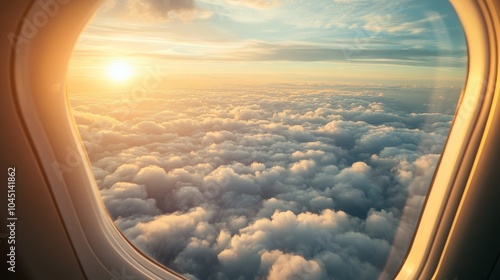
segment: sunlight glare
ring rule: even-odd
[[[121,82],[127,80],[132,74],[132,68],[130,64],[124,61],[116,61],[109,64],[108,69],[108,74],[109,78],[115,81]]]

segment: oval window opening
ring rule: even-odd
[[[449,3],[430,1],[290,1],[278,0],[110,1],[103,4],[82,34],[74,50],[68,73],[68,91],[74,117],[87,152],[104,204],[118,229],[139,249],[157,261],[191,279],[390,279],[397,271],[409,246],[435,169],[446,141],[467,73],[467,48],[460,21]]]

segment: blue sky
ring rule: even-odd
[[[83,73],[88,76],[103,76],[98,72],[76,72],[72,70],[103,68],[112,59],[127,59],[136,67],[160,63],[171,76],[187,82],[202,76],[233,75],[235,80],[253,83],[262,82],[320,82],[325,83],[361,79],[373,82],[383,80],[406,81],[445,81],[459,86],[463,83],[467,62],[467,50],[462,28],[453,8],[447,1],[327,0],[304,1],[300,0],[169,0],[120,1],[112,0],[104,3],[83,33],[75,49],[70,77]]]

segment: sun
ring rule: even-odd
[[[128,62],[121,60],[117,61],[115,61],[109,64],[107,69],[108,77],[112,80],[118,82],[122,82],[127,80],[131,77],[133,72],[132,67]]]

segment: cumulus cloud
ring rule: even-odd
[[[160,212],[155,206],[154,200],[147,198],[147,193],[144,185],[137,185],[132,183],[120,182],[113,185],[110,189],[106,189],[101,192],[102,197],[112,218],[140,216],[145,215],[152,216],[160,214]]]
[[[275,251],[271,252],[267,252],[262,255],[262,263],[264,269],[270,267],[267,279],[271,280],[286,279],[322,279],[326,276],[323,268],[320,262],[315,260],[306,260],[301,256],[285,254],[279,251]]]
[[[85,98],[72,98],[75,119],[86,147],[104,203],[118,228],[139,248],[165,265],[192,279],[375,279],[382,274],[388,277],[395,272],[406,251],[453,116],[440,113],[428,113],[423,105],[411,105],[394,98],[398,94],[426,94],[427,90],[420,88],[361,86],[333,86],[327,90],[322,86],[289,87],[285,93],[272,87],[238,88],[236,97],[233,89],[203,92],[155,93],[135,101],[135,110],[119,114],[109,109],[109,105]]]

